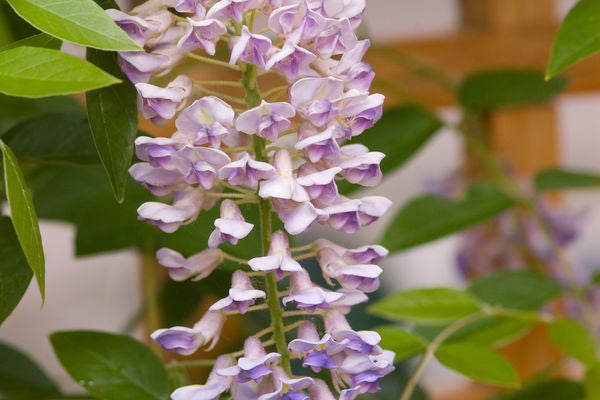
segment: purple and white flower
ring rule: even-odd
[[[208,240],[209,247],[214,248],[227,241],[235,245],[241,239],[245,238],[251,231],[254,225],[250,223],[246,222],[241,212],[235,202],[229,199],[224,199],[221,204],[221,212],[220,217],[214,221],[215,229],[211,234]]]
[[[260,105],[244,112],[237,117],[235,124],[236,129],[247,134],[256,134],[273,142],[277,140],[279,134],[286,130],[290,125],[289,119],[295,115],[295,109],[288,103],[284,102],[268,103],[262,100]]]
[[[234,376],[237,383],[244,383],[251,380],[258,382],[265,376],[273,373],[269,366],[282,356],[279,353],[273,352],[267,354],[259,340],[254,337],[248,337],[244,344],[244,356],[239,359],[236,365],[218,370],[217,373],[221,376]]]
[[[288,238],[286,234],[280,230],[273,233],[269,251],[267,256],[252,258],[248,263],[251,268],[255,271],[274,272],[279,281],[285,273],[294,273],[302,271],[302,267],[291,255]]]
[[[167,268],[170,278],[176,281],[182,281],[194,276],[195,281],[200,280],[210,275],[223,261],[223,256],[220,250],[216,249],[206,249],[188,258],[183,257],[180,253],[168,248],[162,248],[157,251],[156,255],[158,263]]]
[[[246,273],[240,270],[234,272],[232,279],[232,284],[228,296],[218,301],[210,307],[209,311],[231,311],[236,310],[243,314],[245,314],[249,307],[255,303],[256,299],[265,298],[266,296],[264,291],[254,289],[250,280]]]
[[[221,333],[226,317],[218,312],[208,312],[191,328],[177,326],[167,329],[160,329],[154,332],[151,337],[154,341],[166,350],[172,352],[182,355],[190,355],[196,352],[200,347],[207,346],[207,350],[212,349],[217,343]]]

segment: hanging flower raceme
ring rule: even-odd
[[[365,293],[377,290],[382,269],[377,265],[388,253],[377,244],[349,250],[324,239],[302,247],[290,247],[289,235],[301,234],[317,223],[351,234],[376,221],[392,204],[380,195],[351,199],[338,192],[339,179],[363,186],[376,186],[382,177],[379,165],[385,155],[348,141],[373,125],[382,115],[383,95],[368,93],[374,71],[362,60],[370,41],[357,39],[355,32],[366,4],[364,0],[150,0],[127,14],[113,9],[107,12],[144,51],[120,53],[120,66],[137,88],[141,115],[160,126],[172,121],[177,130],[168,138],[138,137],[135,152],[141,161],[130,168],[130,176],[162,200],[143,203],[138,210],[139,218],[169,233],[196,221],[201,212],[221,205],[206,246],[187,258],[173,249],[160,248],[156,258],[174,280],[205,279],[226,260],[242,265],[233,275],[228,295],[214,303],[197,324],[190,328],[178,326],[153,332],[152,337],[162,348],[185,356],[216,345],[228,315],[270,311],[271,326],[246,339],[243,351],[219,356],[206,383],[182,387],[171,393],[174,400],[214,400],[227,393],[234,399],[347,400],[379,390],[379,379],[393,370],[393,353],[381,349],[377,332],[352,330],[345,317],[355,305],[369,300]],[[210,63],[241,73],[239,81],[195,81],[186,75],[171,76],[172,69],[184,60]],[[228,253],[227,248],[254,235],[261,235],[254,252],[243,259]],[[322,380],[292,374],[289,359],[299,358],[307,375],[313,372],[330,373],[331,387]],[[300,260],[316,258],[328,288],[314,283]],[[261,92],[256,76],[271,74],[287,84]],[[212,85],[239,89],[239,97],[213,89]],[[248,221],[250,207],[259,208],[259,221]],[[283,229],[270,232],[275,214],[283,224]],[[315,321],[323,317],[325,332],[319,332]],[[229,54],[217,60],[223,50]],[[283,283],[290,287],[281,293]],[[286,334],[296,336],[288,342]]]

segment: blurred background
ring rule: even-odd
[[[544,71],[558,24],[575,0],[369,0],[362,29],[374,45],[367,57],[377,75],[373,90],[385,93],[388,108],[406,102],[415,102],[441,116],[444,120],[457,123],[461,116],[455,100],[436,80],[436,68],[458,80],[478,70],[500,67],[517,67]],[[141,306],[142,293],[141,256],[135,250],[123,250],[74,259],[75,228],[67,223],[42,221],[41,226],[47,260],[47,301],[42,311],[34,282],[19,306],[0,328],[0,339],[25,350],[41,363],[58,382],[74,388],[56,360],[46,337],[52,331],[70,329],[93,329],[122,332]],[[525,179],[541,168],[557,165],[599,172],[600,57],[593,57],[566,72],[570,82],[565,90],[551,102],[515,108],[507,108],[487,113],[485,120],[490,146],[515,176]],[[427,190],[449,184],[458,171],[463,171],[469,159],[460,136],[443,128],[402,168],[388,175],[382,185],[367,192],[388,196],[394,200],[394,208],[381,220],[356,235],[348,236],[317,226],[303,236],[300,243],[325,236],[351,248],[376,241],[391,217],[408,199]],[[389,292],[410,287],[437,286],[464,286],[467,271],[459,269],[458,254],[464,247],[464,234],[459,234],[395,254],[384,262],[384,291]],[[571,217],[577,233],[566,249],[572,261],[582,272],[600,269],[600,247],[596,244],[600,230],[600,193],[590,191],[564,195],[551,201]],[[424,384],[432,399],[479,398],[477,393],[492,394],[489,388],[476,386],[438,366],[432,365],[425,375]],[[543,365],[550,350],[540,345],[540,360],[522,359],[517,363],[523,376]],[[513,345],[505,351],[514,358],[521,346],[537,346],[542,340],[535,336],[528,342]],[[143,326],[134,329],[135,336],[145,341],[147,333]],[[159,134],[150,124],[143,124],[146,131]],[[128,9],[129,3],[121,1],[123,8]]]

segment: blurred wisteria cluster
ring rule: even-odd
[[[340,194],[336,182],[343,179],[364,186],[375,186],[382,178],[379,164],[385,155],[345,141],[364,132],[382,116],[383,95],[368,93],[374,73],[362,60],[370,41],[357,39],[356,32],[366,0],[150,0],[127,14],[117,10],[107,10],[111,17],[145,52],[120,52],[120,65],[138,91],[140,113],[160,126],[174,119],[176,130],[170,138],[138,137],[135,152],[142,162],[132,165],[130,175],[154,194],[172,199],[172,203],[148,202],[138,207],[139,218],[169,233],[195,220],[200,212],[220,205],[220,213],[205,249],[188,258],[166,247],[159,250],[156,257],[174,280],[204,279],[227,258],[243,266],[233,274],[229,296],[216,302],[195,326],[159,329],[151,337],[165,349],[187,356],[202,348],[212,348],[219,339],[227,315],[269,308],[272,325],[246,339],[243,351],[219,356],[205,385],[182,386],[171,395],[174,400],[218,399],[227,390],[234,399],[353,399],[359,394],[379,391],[379,379],[393,370],[394,354],[379,347],[380,337],[376,332],[352,330],[345,317],[354,305],[369,300],[365,293],[378,290],[381,268],[377,265],[388,251],[377,244],[349,250],[324,239],[291,249],[288,236],[306,232],[314,222],[351,234],[378,219],[392,205],[388,199],[376,195],[353,200]],[[185,58],[240,71],[240,81],[195,81],[184,75],[177,76],[165,87],[155,85],[156,78],[167,75]],[[261,243],[256,243],[256,258],[242,260],[218,248],[224,242],[235,244],[255,229],[261,230]],[[316,286],[298,260],[315,257],[330,288]],[[209,85],[243,88],[245,108],[237,109],[240,99],[224,94],[203,96]],[[325,380],[291,374],[290,359],[301,359],[306,372],[330,371]],[[255,203],[260,211],[260,227],[246,221],[238,205]],[[256,79],[270,72],[286,83],[262,93]],[[229,60],[214,58],[219,41],[228,43]],[[284,229],[272,232],[272,212],[282,221]],[[289,277],[289,289],[279,292],[277,283]],[[295,338],[288,343],[285,335],[296,331]],[[260,278],[265,291],[253,287]],[[267,352],[268,346],[275,346],[275,351]]]

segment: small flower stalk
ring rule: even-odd
[[[339,193],[337,183],[342,180],[368,187],[377,185],[383,177],[379,165],[385,155],[348,141],[372,126],[382,116],[383,95],[368,93],[374,74],[362,59],[370,44],[368,40],[358,40],[355,32],[365,7],[365,0],[150,0],[128,13],[108,9],[109,16],[145,51],[119,53],[120,66],[137,88],[139,112],[159,126],[174,120],[176,131],[168,138],[138,137],[135,152],[141,161],[131,166],[130,175],[153,194],[171,201],[144,203],[138,209],[139,218],[170,234],[197,219],[199,213],[217,206],[220,210],[207,243],[188,259],[172,249],[161,248],[156,257],[175,281],[206,278],[227,258],[242,265],[233,275],[228,295],[215,303],[193,327],[172,327],[154,332],[151,338],[168,351],[188,356],[216,345],[228,315],[268,310],[272,317],[271,326],[246,340],[243,351],[219,356],[206,383],[177,388],[170,397],[175,400],[217,399],[222,395],[235,399],[348,399],[379,391],[379,379],[393,370],[394,354],[379,347],[380,336],[372,331],[354,331],[345,318],[354,305],[368,301],[366,294],[379,289],[381,268],[377,265],[388,253],[377,244],[350,250],[324,239],[298,248],[290,247],[290,236],[306,232],[314,224],[324,224],[340,232],[353,233],[382,217],[392,202],[378,195],[353,200]],[[240,72],[240,81],[214,82],[214,87],[225,85],[245,90],[243,100],[205,87],[212,83],[194,81],[185,75],[171,76],[171,72],[179,63],[192,60],[214,64]],[[220,249],[225,242],[235,246],[254,231],[260,231],[261,241],[250,260],[241,260]],[[315,257],[328,288],[316,285],[300,261]],[[247,222],[240,205],[259,208],[260,224]],[[217,48],[225,43],[229,59],[216,59]],[[272,232],[272,218],[280,218],[284,229]],[[275,81],[285,83],[264,91],[258,86]],[[327,382],[308,375],[328,372]],[[299,359],[298,368],[291,369],[290,359]]]

